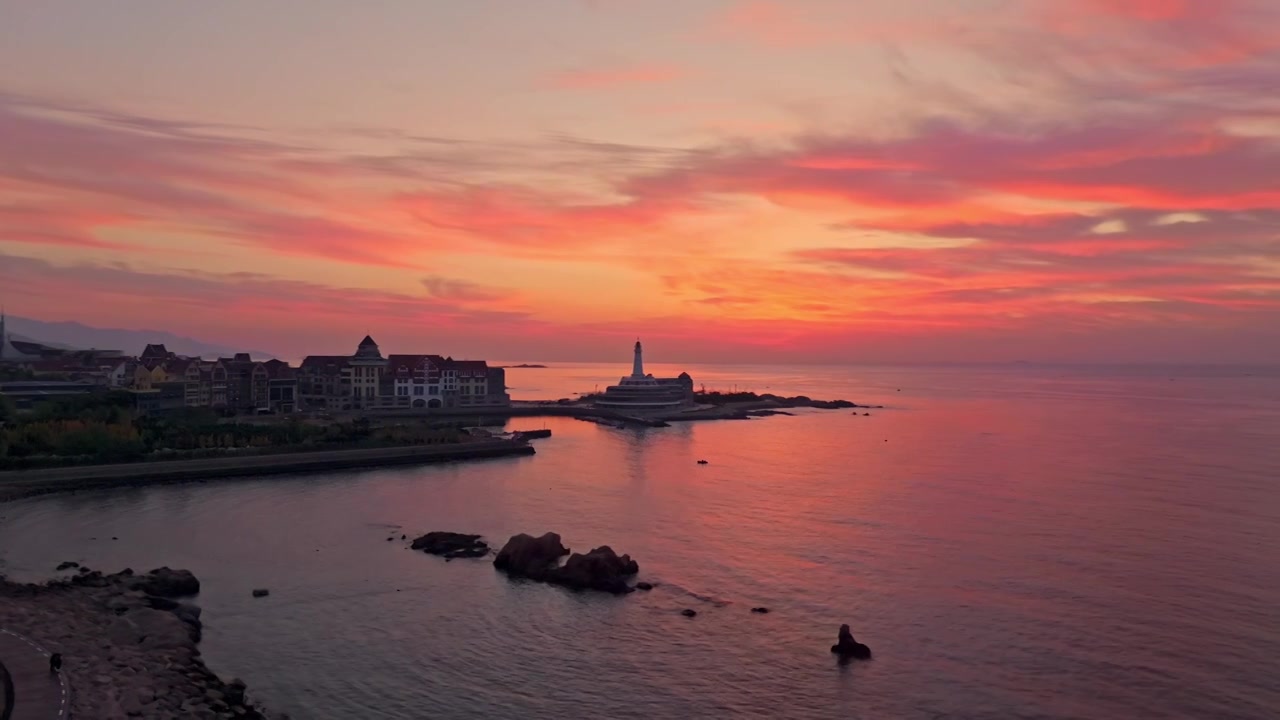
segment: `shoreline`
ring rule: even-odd
[[[40,584],[17,583],[0,576],[0,627],[36,642],[49,651],[63,655],[62,679],[70,688],[70,716],[111,720],[128,716],[268,719],[267,712],[246,699],[244,682],[223,679],[204,663],[199,647],[202,630],[200,607],[170,598],[186,598],[199,592],[198,580],[184,571],[159,570],[147,575],[135,575],[130,569],[109,575],[83,569],[77,575]],[[176,585],[175,580],[188,582],[187,587]]]
[[[533,455],[536,449],[525,442],[497,439],[472,441],[455,445],[435,445],[333,450],[299,451],[232,457],[206,458],[63,467],[0,472],[0,502],[53,493],[286,474],[300,474],[329,471]]]

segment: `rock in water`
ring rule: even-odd
[[[762,614],[766,614],[770,612],[767,607],[755,607],[750,609],[752,613]]]
[[[414,550],[420,550],[426,553],[444,557],[448,560],[461,557],[482,557],[488,554],[490,549],[486,542],[480,539],[481,535],[473,535],[449,532],[434,531],[413,540],[410,547]]]
[[[66,561],[61,563],[57,566],[55,570],[60,572],[66,570],[80,567],[78,563],[71,561]]]
[[[247,688],[246,684],[241,680],[236,678],[227,684],[224,694],[225,701],[232,706],[241,705],[245,704],[245,695]]]
[[[838,654],[843,659],[871,659],[871,652],[868,646],[857,642],[852,635],[848,624],[843,624],[839,631],[837,644],[832,646],[831,652]]]
[[[576,553],[570,556],[563,567],[554,569],[549,581],[576,589],[592,589],[619,594],[625,594],[633,591],[627,584],[626,578],[638,573],[638,564],[627,555],[618,556],[608,545],[593,549],[585,555]]]
[[[636,589],[644,591],[651,591],[654,587],[651,583],[645,582],[638,582],[635,586]]]
[[[269,590],[265,588],[260,588],[252,590],[252,596],[255,598],[259,598],[269,596]]]
[[[512,537],[497,555],[494,561],[495,568],[502,570],[513,576],[530,578],[537,580],[545,580],[551,569],[560,557],[568,554],[569,550],[563,546],[560,536],[555,533],[547,533],[538,538],[523,533]]]
[[[180,597],[198,594],[200,590],[200,584],[197,578],[188,570],[173,570],[167,567],[162,567],[151,571],[146,575],[133,579],[131,584],[133,589],[158,597]]]
[[[502,570],[514,577],[521,577],[578,589],[591,589],[620,594],[625,594],[633,591],[625,579],[638,573],[638,563],[625,554],[620,556],[607,546],[596,548],[585,554],[576,553],[571,555],[562,567],[557,564],[560,557],[570,553],[564,546],[558,534],[548,533],[539,538],[524,534],[513,536],[498,554],[494,561],[495,568]]]
[[[681,614],[686,617],[691,618],[696,617],[698,613],[694,610],[690,609],[682,610]]]

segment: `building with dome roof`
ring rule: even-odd
[[[400,410],[423,411],[510,406],[510,398],[506,391],[504,370],[491,367],[481,360],[461,360],[429,354],[383,355],[379,346],[372,337],[366,336],[351,356],[307,356],[298,370],[298,398],[303,408],[311,410]]]
[[[642,344],[638,339],[634,345],[633,368],[631,374],[620,379],[617,385],[609,386],[603,394],[594,401],[594,406],[618,410],[645,411],[675,408],[691,402],[694,392],[693,380],[687,372],[673,378],[658,378],[644,372]]]

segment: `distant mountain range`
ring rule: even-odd
[[[127,355],[137,355],[149,344],[163,344],[171,351],[179,355],[209,358],[228,357],[237,352],[248,352],[256,359],[268,359],[276,356],[269,352],[226,347],[174,334],[167,331],[115,329],[91,327],[77,322],[47,322],[22,317],[8,316],[6,329],[11,339],[31,341],[68,349],[120,350]]]

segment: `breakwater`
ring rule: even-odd
[[[277,474],[289,474],[504,457],[535,454],[534,447],[519,441],[497,439],[473,441],[459,444],[315,451],[169,461],[161,461],[0,472],[0,501],[53,492],[107,488]]]

